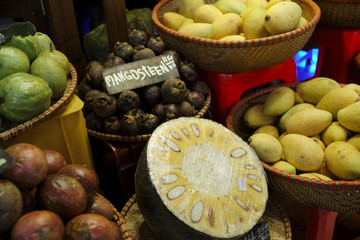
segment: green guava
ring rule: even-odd
[[[26,54],[21,50],[17,48],[9,46],[4,46],[0,47],[0,81],[5,77],[17,72],[29,72],[30,68],[30,62]]]
[[[10,42],[8,43],[7,44],[7,45],[15,47],[25,52],[31,62],[36,58],[39,52],[38,51],[38,43],[36,38],[32,35],[25,36],[17,35],[18,36],[13,35]]]
[[[41,78],[27,73],[15,73],[6,77],[0,81],[0,117],[11,122],[21,123],[29,120],[38,115],[50,107],[52,92],[47,82]]]
[[[52,58],[56,61],[64,68],[66,75],[68,75],[70,71],[70,63],[68,59],[65,54],[60,51],[53,49],[49,50],[45,50],[39,53],[38,57],[41,56],[47,56]]]
[[[38,45],[38,49],[39,53],[40,53],[45,50],[50,50],[50,45],[53,47],[51,48],[55,50],[55,46],[51,39],[48,35],[45,34],[40,32],[35,32],[37,33],[33,36],[37,39]]]
[[[30,67],[30,73],[43,79],[48,83],[53,93],[52,98],[54,99],[62,97],[67,86],[67,75],[65,71],[61,65],[56,61],[52,58],[48,56],[38,56],[32,63]]]

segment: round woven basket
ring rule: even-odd
[[[124,220],[123,224],[126,225],[127,232],[123,236],[123,240],[157,240],[156,236],[153,234],[146,224],[139,208],[136,201],[136,195],[133,195],[124,206],[120,214]],[[261,220],[268,222],[269,227],[270,239],[277,239],[292,240],[292,234],[290,221],[284,208],[280,204],[274,197],[269,197],[266,208]]]
[[[321,16],[319,24],[332,27],[349,28],[360,28],[360,0],[314,0],[321,10]]]
[[[99,132],[89,129],[87,129],[89,135],[93,137],[95,137],[101,140],[109,141],[130,142],[141,142],[146,141],[150,138],[151,134],[147,134],[132,136],[117,135],[104,133]],[[195,117],[200,118],[204,117],[208,110],[211,102],[211,92],[209,92],[203,108],[201,109]]]
[[[267,174],[270,188],[276,193],[281,196],[285,196],[306,206],[329,211],[351,213],[360,211],[360,181],[329,181],[312,179],[284,172],[272,167],[262,161],[262,164]],[[287,86],[295,89],[297,83],[290,83],[267,88],[251,94],[239,100],[231,109],[229,114],[226,119],[226,127],[237,134],[245,140],[246,140],[250,137],[254,130],[249,129],[243,122],[243,115],[249,108],[255,104],[264,103],[267,96],[274,89],[281,86]]]
[[[194,63],[201,69],[216,72],[242,72],[255,70],[272,66],[278,64],[287,60],[294,56],[298,51],[302,49],[311,36],[320,17],[320,9],[312,0],[292,0],[300,5],[303,11],[303,17],[307,19],[308,23],[298,29],[285,33],[264,38],[241,41],[226,41],[212,40],[183,34],[168,28],[163,25],[163,14],[170,11],[177,11],[182,1],[168,0],[162,0],[153,8],[152,17],[154,23],[157,28],[162,39],[168,46],[168,47],[177,51]],[[205,0],[204,3],[215,3],[217,0]]]
[[[76,87],[78,79],[76,70],[74,66],[70,63],[70,76],[68,80],[67,87],[65,91],[63,96],[55,102],[46,110],[42,113],[30,120],[16,126],[12,127],[12,128],[0,133],[0,141],[6,141],[15,137],[18,135],[27,131],[33,127],[36,126],[47,119],[51,117],[56,113],[63,107],[69,103]]]

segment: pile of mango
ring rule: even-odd
[[[360,85],[353,83],[342,85],[330,78],[318,77],[297,84],[295,88],[284,86],[277,87],[267,95],[264,102],[253,105],[244,113],[243,118],[245,125],[254,130],[247,142],[252,146],[262,161],[282,171],[318,179],[329,180],[360,180]]]
[[[212,4],[207,4],[202,0],[184,0],[177,11],[163,13],[163,22],[165,26],[178,32],[192,36],[225,41],[229,40],[234,41],[238,41],[261,38],[288,32],[298,28],[306,24],[307,20],[302,15],[302,9],[297,3],[290,0],[220,0]]]

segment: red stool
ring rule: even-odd
[[[337,28],[318,25],[315,29],[310,39],[312,41],[319,45],[319,57],[315,77],[321,76],[322,77],[328,77],[345,84],[357,81],[356,76],[356,67],[354,63],[354,57],[360,50],[360,29]]]
[[[212,93],[212,116],[214,120],[225,125],[225,120],[231,108],[240,98],[246,91],[258,86],[277,80],[279,80],[283,83],[289,83],[298,81],[297,80],[295,59],[292,58],[279,64],[269,67],[247,72],[231,73],[222,73],[199,70],[201,78],[209,85]]]

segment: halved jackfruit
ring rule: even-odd
[[[136,196],[138,205],[146,222],[155,235],[160,239],[197,239],[230,239],[239,237],[251,230],[264,213],[268,196],[268,192],[266,175],[256,154],[250,146],[238,136],[223,126],[211,120],[191,117],[182,117],[162,123],[152,134],[139,160],[135,178]]]

